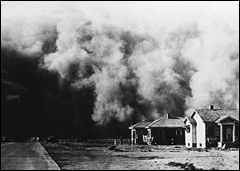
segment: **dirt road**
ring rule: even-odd
[[[36,143],[30,142],[28,143],[1,143],[1,170],[61,170],[48,154],[46,150],[44,149],[40,143]]]

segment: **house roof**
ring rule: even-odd
[[[225,118],[230,116],[231,117],[238,121],[239,121],[239,111],[237,110],[231,110],[215,109],[196,109],[195,111],[197,112],[204,122],[214,122],[225,119]]]
[[[141,122],[140,122],[129,127],[129,129],[140,128],[144,128],[146,127],[151,123],[153,122],[147,122],[143,121]]]
[[[196,124],[196,122],[192,117],[188,116],[187,115],[184,121],[185,123],[186,118],[191,122],[189,123]]]
[[[178,117],[172,118],[168,116],[170,115],[166,115],[164,116],[156,122],[152,124],[149,126],[150,128],[163,127],[184,127],[184,118]]]
[[[146,121],[140,122],[136,124],[131,126],[131,127],[128,128],[130,129],[139,128],[143,128],[147,129],[148,128],[165,127],[171,127],[169,128],[178,127],[185,127],[184,122],[184,118],[178,117],[172,118],[174,117],[169,117],[169,114],[165,115],[158,119],[153,121],[153,122]]]
[[[128,128],[131,129],[132,129],[136,126],[140,124],[141,122],[138,123],[133,125]]]
[[[148,126],[148,125],[152,123],[150,122],[141,122],[141,123],[135,126],[134,128],[144,128]]]

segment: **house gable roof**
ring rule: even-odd
[[[229,116],[233,118],[238,121],[239,121],[239,111],[237,110],[231,110],[215,109],[196,109],[195,111],[197,112],[204,122],[216,122],[220,119],[221,120]]]
[[[153,122],[141,122],[141,123],[135,126],[134,128],[144,128],[148,126],[148,125],[152,123]]]
[[[196,124],[196,122],[192,117],[188,116],[186,116],[184,120],[184,123],[186,123],[186,120],[190,120],[188,121],[192,124]]]
[[[166,115],[164,116],[160,119],[155,122],[155,123],[150,125],[149,127],[151,128],[164,127],[182,127],[186,126],[184,124],[184,118],[178,117],[173,118],[169,117],[168,116],[170,115]]]
[[[181,127],[185,127],[184,122],[185,119],[180,117],[169,117],[169,114],[167,114],[161,117],[162,118],[157,119],[152,122],[144,121],[138,123],[134,125],[129,127],[129,129],[139,129],[144,128],[146,129],[151,128],[164,127],[168,128],[166,127],[174,128],[179,127],[177,128]]]
[[[149,127],[162,119],[164,118],[162,117],[152,122],[147,126],[146,127],[146,128],[150,128]]]
[[[230,116],[219,116],[221,117],[214,122],[219,123],[229,119],[235,121],[239,122],[238,121],[237,119]]]

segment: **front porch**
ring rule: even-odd
[[[226,118],[221,118],[215,123],[206,123],[206,146],[209,147],[223,147],[224,143],[227,146],[231,147],[238,146],[239,138],[239,122],[233,118],[231,117],[224,117]]]
[[[220,121],[219,121],[218,125],[220,129],[220,136],[218,144],[218,147],[223,147],[224,144],[229,147],[234,147],[239,146],[239,122],[236,120],[230,117],[224,119]]]

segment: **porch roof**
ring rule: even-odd
[[[214,122],[219,123],[221,123],[219,122],[226,120],[224,119],[228,119],[228,118],[233,120],[238,121],[237,119],[230,116],[219,116],[221,117]]]
[[[129,129],[142,128],[144,128],[148,126],[148,125],[152,123],[153,122],[147,122],[144,121],[140,122],[136,124],[129,127]]]

